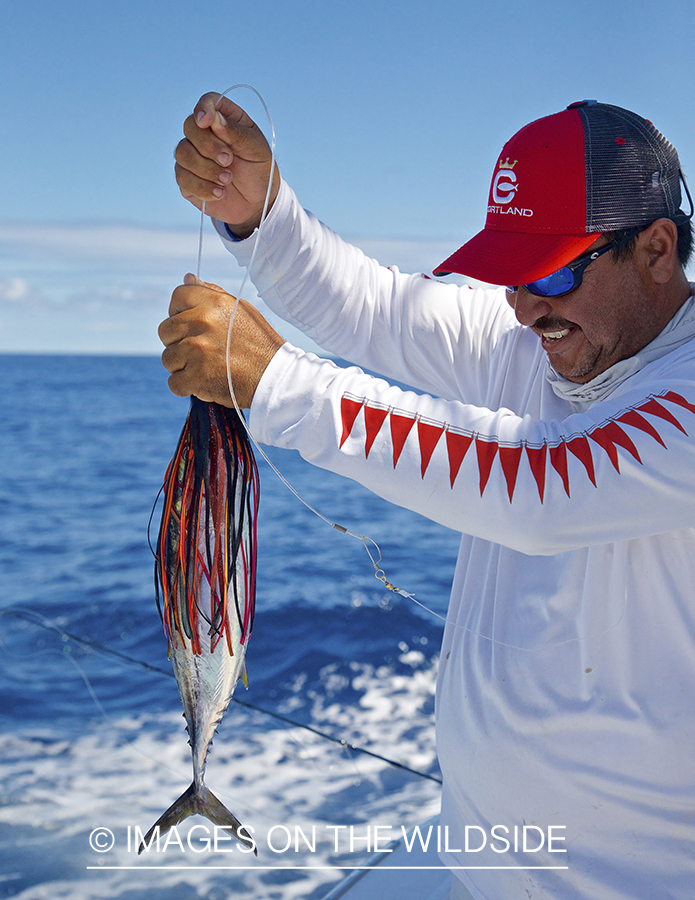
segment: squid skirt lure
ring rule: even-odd
[[[191,815],[200,814],[216,825],[226,826],[238,840],[256,852],[255,843],[234,815],[213,795],[204,782],[205,764],[212,738],[228,706],[239,677],[247,685],[245,654],[253,623],[256,580],[256,520],[259,498],[259,475],[245,426],[236,411],[192,397],[190,411],[163,483],[164,507],[157,543],[155,578],[157,601],[184,710],[192,755],[194,782],[155,823],[144,838],[138,852],[150,848],[152,841]]]

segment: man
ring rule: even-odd
[[[475,900],[691,898],[695,881],[695,353],[695,298],[683,272],[692,243],[689,216],[681,212],[680,168],[676,151],[649,121],[618,107],[585,101],[523,127],[503,148],[493,173],[486,227],[438,268],[508,287],[475,290],[382,268],[342,241],[300,208],[289,187],[273,172],[272,203],[251,275],[263,299],[279,314],[341,357],[428,392],[423,397],[286,345],[255,310],[241,303],[234,319],[230,369],[239,404],[250,407],[250,429],[263,442],[297,449],[311,462],[358,480],[376,493],[463,533],[443,642],[437,694],[437,747],[444,779],[442,821],[450,833],[441,857],[455,871],[453,898],[468,888]],[[177,148],[177,179],[183,195],[215,217],[221,239],[243,264],[249,260],[269,171],[269,151],[251,120],[230,101],[206,94],[185,124],[186,139]],[[229,404],[223,349],[232,299],[190,278],[172,295],[171,316],[159,329],[173,392]]]

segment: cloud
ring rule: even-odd
[[[359,247],[370,257],[377,259],[383,265],[397,267],[400,271],[410,273],[417,273],[421,272],[430,275],[435,267],[454,252],[458,248],[458,244],[451,242],[373,239],[357,237],[352,239],[352,243]]]
[[[26,279],[18,277],[14,277],[0,280],[0,302],[11,303],[25,303],[39,299]]]
[[[138,270],[168,272],[174,264],[178,272],[183,267],[193,268],[197,260],[198,230],[170,230],[118,225],[103,225],[48,226],[0,223],[0,265],[7,265],[7,259],[24,266],[78,265],[85,269],[134,271]],[[429,272],[458,246],[453,242],[374,239],[357,236],[350,239],[368,255],[377,259],[384,265],[394,265],[407,272]],[[225,262],[228,268],[234,268],[234,262],[210,227],[206,224],[202,264],[217,267],[219,262]]]
[[[166,317],[171,293],[187,271],[196,271],[199,230],[159,229],[113,224],[50,225],[0,222],[0,351],[43,352],[159,353],[161,349],[156,332],[158,323]],[[356,238],[352,240],[370,256],[406,272],[429,271],[457,247],[448,243]],[[236,294],[246,271],[238,266],[207,223],[200,276]],[[270,316],[282,336],[306,349],[319,349],[299,332]],[[252,284],[243,291],[250,302],[259,302]]]
[[[94,260],[101,264],[111,260],[131,264],[140,259],[147,262],[176,259],[188,256],[193,258],[197,250],[198,230],[167,230],[114,224],[50,225],[23,223],[0,223],[0,246],[3,256],[14,255],[26,260],[33,259],[74,259],[90,265]],[[226,253],[219,241],[213,241],[214,235],[209,231],[210,240],[206,242],[206,254],[223,257]]]

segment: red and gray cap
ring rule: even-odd
[[[545,277],[583,253],[601,233],[648,225],[657,218],[688,219],[681,213],[680,164],[676,150],[649,121],[626,109],[589,100],[573,103],[565,110],[527,124],[504,145],[492,178],[485,228],[434,270],[435,275],[459,273],[493,284],[523,284]]]

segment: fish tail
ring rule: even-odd
[[[156,833],[160,838],[172,828],[192,815],[198,814],[206,818],[214,824],[231,828],[236,839],[252,849],[257,857],[257,849],[253,840],[236,818],[207,787],[202,781],[198,786],[194,781],[189,787],[161,816],[144,837],[138,850],[138,854],[150,847]]]

